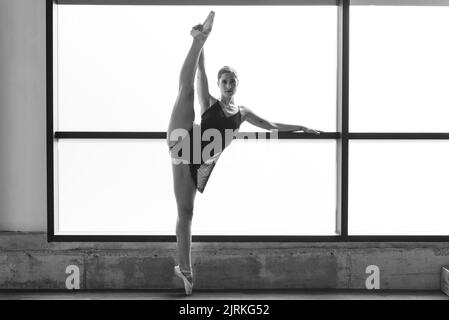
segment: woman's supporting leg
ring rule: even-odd
[[[178,215],[176,226],[178,261],[181,271],[187,272],[191,272],[191,225],[193,214],[194,199],[196,194],[196,188],[190,175],[189,165],[181,163],[172,164],[173,175],[174,191],[177,204]],[[170,141],[170,135],[173,130],[180,129],[190,130],[193,126],[194,118],[194,79],[200,53],[205,42],[195,37],[182,67],[179,82],[179,90],[177,99],[173,108],[167,132],[167,142],[169,147],[177,142],[175,141]]]
[[[173,174],[174,189],[177,206],[178,214],[176,226],[176,231],[178,255],[178,261],[181,271],[185,271],[188,272],[192,270],[191,265],[191,226],[193,214],[195,195],[196,197],[196,188],[190,175],[189,165],[185,164],[172,164]]]

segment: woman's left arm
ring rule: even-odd
[[[299,125],[293,125],[281,123],[271,122],[267,120],[262,118],[256,114],[250,109],[242,106],[240,107],[243,112],[242,122],[247,121],[252,124],[263,129],[270,130],[276,130],[286,132],[302,131],[307,133],[320,134],[320,131],[312,129]]]

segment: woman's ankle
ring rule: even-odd
[[[185,274],[187,273],[188,274],[192,274],[192,269],[191,265],[190,267],[187,267],[179,265],[180,271]]]
[[[207,39],[207,36],[203,34],[196,36],[191,35],[193,36],[193,45],[196,46],[203,47]]]
[[[185,273],[184,271],[181,271],[183,274],[192,285],[193,283],[193,274],[189,273]]]

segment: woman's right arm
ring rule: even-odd
[[[242,122],[246,121],[254,125],[263,129],[270,130],[276,130],[285,132],[289,132],[302,131],[306,133],[318,134],[322,131],[312,129],[299,125],[293,125],[281,123],[272,122],[265,119],[255,114],[252,110],[247,107],[242,106],[240,107],[243,112]]]
[[[205,69],[204,58],[204,47],[200,54],[198,63],[197,80],[197,86],[199,101],[201,108],[201,114],[203,113],[215,102],[213,97],[209,94],[208,81]]]

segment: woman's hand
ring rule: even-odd
[[[203,27],[201,24],[197,24],[199,25],[196,25],[192,28],[190,33],[192,36],[194,38],[201,41],[205,41],[207,38],[207,33],[206,35],[203,31]]]
[[[202,24],[198,24],[193,27],[192,28],[192,33],[194,30],[202,32],[203,31],[203,27]]]
[[[300,130],[301,131],[306,132],[304,133],[309,133],[319,135],[322,131],[317,130],[305,127],[302,126]]]

